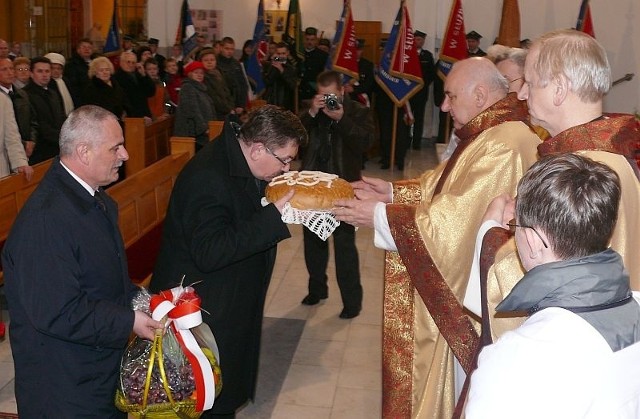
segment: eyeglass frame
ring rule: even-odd
[[[516,220],[511,220],[513,221],[505,224],[511,228],[514,228],[514,234],[515,232],[515,228],[517,227],[524,228],[528,228],[534,231],[535,234],[539,237],[543,244],[545,248],[549,248],[546,241],[544,239],[541,235],[534,227],[525,225],[517,224],[514,222],[512,222]]]
[[[509,85],[517,81],[523,80],[524,82],[524,77],[519,77],[515,79],[508,81],[510,80],[507,80]]]
[[[278,160],[283,166],[286,166],[290,164],[293,160],[293,158],[289,158],[288,160],[285,160],[280,157],[277,155],[271,150],[266,146],[264,146],[265,150],[272,156]]]

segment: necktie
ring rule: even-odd
[[[107,211],[106,205],[104,199],[99,191],[95,191],[94,196],[96,202],[96,206],[104,212],[106,213]]]
[[[10,100],[14,101],[16,95],[14,91],[15,90],[11,90],[8,92],[8,96],[12,99]]]

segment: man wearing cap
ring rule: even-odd
[[[426,39],[426,35],[423,31],[415,30],[414,37],[415,47],[421,64],[422,76],[424,83],[423,88],[410,99],[410,103],[414,118],[414,125],[412,139],[412,143],[413,149],[417,150],[421,148],[421,142],[424,126],[424,116],[429,94],[429,88],[435,77],[435,68],[433,56],[431,52],[423,48]]]
[[[74,110],[74,104],[67,85],[63,77],[63,72],[65,64],[65,58],[60,54],[51,52],[45,55],[51,62],[51,77],[56,84],[59,93],[62,99],[64,108],[65,116],[67,116]]]
[[[123,52],[134,52],[134,39],[133,35],[127,34],[123,36],[122,45]]]
[[[88,73],[89,69],[89,64],[93,50],[93,45],[90,39],[84,38],[78,42],[75,51],[69,59],[64,67],[64,76],[68,81],[67,85],[75,106],[76,107],[80,106],[82,94],[89,81]]]
[[[314,97],[316,93],[316,77],[323,71],[329,55],[317,48],[318,41],[317,34],[317,29],[313,27],[309,27],[305,29],[304,38],[304,59],[299,65],[299,75],[300,79],[299,92],[299,101],[307,101]]]
[[[362,56],[365,43],[365,39],[358,39],[357,56],[359,79],[354,83],[349,83],[344,86],[345,92],[349,94],[352,100],[355,100],[368,107],[370,107],[370,102],[374,87],[374,66],[372,62]]]
[[[487,55],[483,50],[479,48],[480,43],[481,35],[475,31],[472,31],[466,34],[466,38],[468,49],[469,57],[482,57]]]
[[[155,38],[149,38],[148,42],[148,46],[152,54],[152,58],[156,60],[158,64],[159,74],[162,79],[165,75],[165,64],[166,58],[162,55],[157,52],[159,44],[159,40]]]

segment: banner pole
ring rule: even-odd
[[[391,149],[390,148],[389,164],[392,172],[394,168],[395,159],[396,139],[397,127],[398,107],[394,103],[393,121],[392,126]]]

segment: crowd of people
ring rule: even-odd
[[[330,172],[353,183],[355,199],[337,201],[333,213],[342,223],[333,233],[336,275],[343,305],[339,318],[352,319],[360,314],[363,296],[355,237],[357,226],[374,228],[374,245],[389,252],[385,280],[396,285],[385,290],[383,369],[383,416],[448,418],[466,409],[468,417],[597,417],[606,411],[634,417],[640,410],[640,384],[633,381],[637,368],[610,370],[622,356],[640,359],[640,284],[639,241],[640,171],[635,160],[640,134],[639,122],[633,115],[603,114],[603,98],[611,85],[611,70],[604,48],[591,36],[572,30],[553,31],[520,48],[493,46],[486,53],[479,48],[480,33],[468,32],[469,58],[456,62],[440,87],[432,54],[424,48],[426,33],[414,33],[425,86],[400,113],[394,157],[391,152],[393,102],[374,81],[375,64],[363,57],[364,41],[358,40],[359,81],[344,84],[340,73],[325,69],[328,53],[322,50],[316,28],[304,30],[304,58],[292,57],[288,43],[272,43],[262,67],[265,92],[257,92],[245,69],[253,44],[244,42],[241,59],[235,59],[236,43],[230,36],[210,45],[203,36],[187,57],[177,45],[168,59],[158,53],[157,38],[136,49],[128,37],[117,62],[96,55],[90,39],[82,39],[69,59],[55,52],[28,60],[30,79],[20,88],[21,56],[8,57],[8,44],[0,40],[0,102],[7,165],[0,160],[0,177],[16,170],[30,178],[33,164],[55,157],[54,164],[20,213],[2,254],[11,318],[11,336],[16,369],[16,397],[20,414],[39,416],[55,411],[68,418],[99,410],[106,417],[118,417],[112,402],[119,358],[129,332],[148,339],[160,324],[127,307],[132,295],[114,202],[100,198],[103,187],[117,180],[119,167],[129,158],[123,144],[121,124],[125,116],[157,120],[175,112],[175,135],[195,137],[197,153],[176,179],[167,212],[160,253],[150,287],[154,292],[178,286],[183,276],[192,279],[220,347],[224,380],[222,393],[205,417],[231,418],[255,393],[262,314],[278,243],[291,235],[280,216],[293,191],[271,205],[260,205],[267,182],[290,168],[300,149],[302,169]],[[426,106],[432,84],[440,113],[451,119],[452,131],[443,163],[416,179],[393,182],[361,176],[369,147],[379,138],[382,170],[393,161],[402,171],[408,148],[421,149]],[[304,228],[304,255],[309,276],[308,293],[300,303],[313,306],[328,297],[328,244]],[[482,282],[474,273],[474,259],[487,250],[474,249],[478,234],[493,227],[509,230],[516,235],[499,248]],[[475,357],[480,320],[496,341]],[[609,381],[628,383],[635,397],[623,399],[605,388]],[[208,121],[224,121],[224,130],[215,142],[209,142]],[[252,95],[261,94],[268,104],[249,112]],[[63,396],[82,386],[82,403]],[[582,370],[589,361],[600,365],[592,375]],[[42,387],[53,378],[62,384],[55,390]],[[83,374],[89,364],[100,374]],[[32,264],[35,251],[42,263]],[[70,374],[63,366],[77,365]]]

